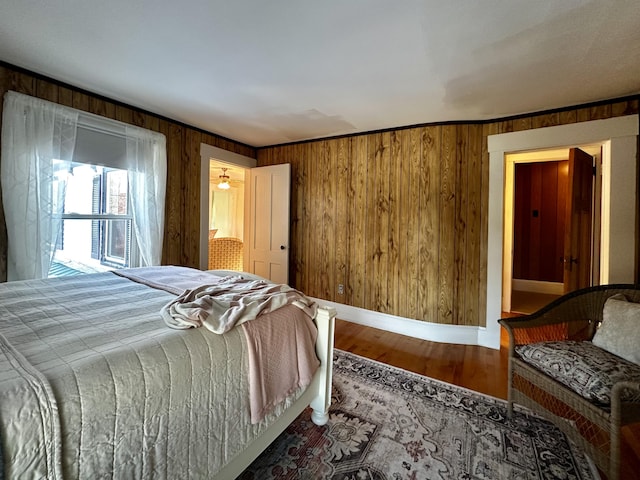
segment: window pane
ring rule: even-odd
[[[109,270],[112,269],[100,264],[100,259],[92,258],[91,254],[92,226],[92,220],[74,220],[64,219],[62,222],[62,229],[57,244],[57,249],[54,255],[54,259],[52,263],[51,270],[57,269],[67,275],[72,271],[79,273],[91,273]]]
[[[104,260],[108,262],[114,262],[123,265],[127,262],[127,255],[129,239],[128,231],[130,222],[129,220],[110,220],[104,222],[105,226],[105,231]]]
[[[131,219],[118,220],[62,219],[62,226],[49,276],[58,276],[85,273],[92,273],[111,270],[117,268],[127,267],[129,263]]]
[[[118,214],[127,214],[127,171],[85,164],[73,164],[72,173],[67,178],[64,213],[89,214],[95,213]]]
[[[93,167],[89,165],[75,165],[72,169],[72,175],[67,176],[67,181],[64,208],[64,213],[90,214],[95,213],[92,209],[94,202],[94,177],[99,177],[100,173],[96,170],[102,167]]]
[[[105,209],[103,213],[114,214],[127,214],[127,171],[121,170],[105,170],[106,184],[106,194]]]

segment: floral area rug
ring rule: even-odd
[[[253,480],[276,479],[402,480],[451,479],[461,480],[490,479],[528,480],[543,479],[582,480],[599,478],[587,458],[570,443],[563,433],[552,424],[522,409],[516,409],[512,418],[507,418],[507,402],[363,358],[343,351],[334,350],[333,396],[328,425],[320,427],[311,422],[308,408],[239,478]]]

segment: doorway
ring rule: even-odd
[[[202,270],[207,270],[209,263],[209,238],[212,234],[210,213],[211,203],[212,175],[216,180],[222,174],[222,170],[212,172],[212,162],[219,168],[226,167],[235,168],[245,173],[250,169],[256,167],[257,162],[255,159],[203,143],[201,143],[200,148],[201,163],[200,161],[200,239],[199,244],[200,260],[199,265]],[[246,211],[247,205],[247,193],[249,189],[245,188],[244,202],[245,210],[243,214],[244,220],[248,218]],[[247,270],[247,256],[243,248],[243,269]],[[242,230],[243,241],[247,234],[246,222]],[[218,231],[212,237],[218,236]]]
[[[240,271],[244,270],[244,260],[245,254],[244,241],[245,209],[245,185],[246,169],[241,166],[229,164],[210,158],[209,167],[208,234],[208,261],[207,268],[211,270],[225,270]]]
[[[226,181],[225,172],[211,172],[211,162],[220,168],[239,168],[238,172],[243,171],[244,189],[243,228],[242,232],[243,242],[242,248],[243,262],[242,270],[259,275],[276,283],[287,284],[289,272],[289,245],[291,165],[287,163],[258,167],[256,159],[248,157],[206,144],[201,143],[200,220],[200,268],[204,270],[208,269],[209,236],[217,237],[219,233],[216,229],[217,221],[211,223],[210,215],[211,179],[212,174],[216,182]],[[230,188],[233,186],[233,178],[229,175]]]
[[[639,122],[637,114],[621,117],[491,135],[487,137],[489,156],[488,180],[489,184],[486,263],[487,267],[486,316],[486,327],[478,333],[478,344],[498,349],[500,345],[500,326],[496,320],[501,317],[503,303],[511,300],[511,275],[505,275],[505,265],[511,266],[510,261],[505,262],[504,248],[505,190],[506,157],[510,152],[543,150],[563,145],[580,145],[599,143],[604,145],[602,157],[602,183],[600,267],[599,283],[633,283],[636,277],[637,171],[636,159]]]
[[[512,252],[510,259],[511,286],[510,308],[504,312],[524,314],[532,313],[566,293],[581,287],[598,284],[600,235],[601,154],[602,144],[591,144],[527,152],[519,152],[506,155],[505,190],[505,252]],[[574,168],[576,157],[588,164],[582,173],[587,175],[586,184],[589,204],[585,209],[583,205],[573,206],[575,202],[568,203],[570,191],[574,196],[578,188],[569,188],[575,182],[569,177],[575,178],[578,170]],[[576,224],[575,215],[567,212],[567,206],[570,212],[580,211],[580,218],[588,214],[588,222],[572,226],[575,234],[571,235],[572,224]],[[574,280],[575,274],[580,269],[580,285]],[[576,253],[577,248],[575,239],[579,239],[580,255]],[[581,259],[579,269],[576,264],[578,255]]]

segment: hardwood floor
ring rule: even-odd
[[[511,311],[525,314],[529,314],[534,312],[546,305],[557,299],[561,295],[545,294],[546,293],[529,292],[513,290],[511,296]]]
[[[464,387],[505,400],[507,396],[508,347],[505,339],[500,351],[483,347],[432,342],[393,333],[341,320],[336,320],[335,347],[350,352],[420,374]]]
[[[432,342],[393,333],[337,319],[335,334],[335,347],[339,349],[423,375],[467,388],[502,399],[507,399],[508,349],[508,338],[504,333],[501,338],[501,349],[496,350],[483,347]],[[625,427],[622,431],[623,442],[622,457],[625,472],[640,472],[640,424],[635,424],[633,428]],[[625,473],[621,480],[640,478],[640,474],[636,476]]]

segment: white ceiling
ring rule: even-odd
[[[197,0],[3,0],[0,9],[0,60],[250,145],[259,146],[431,122],[492,119],[640,93],[640,0],[327,0],[321,1]]]

